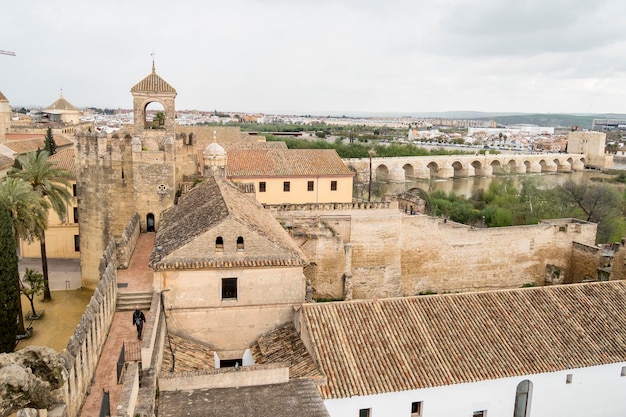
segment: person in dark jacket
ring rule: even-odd
[[[144,322],[146,321],[144,313],[139,309],[139,306],[136,306],[136,308],[133,314],[133,323],[136,327],[137,329],[138,339],[142,340],[142,331]]]

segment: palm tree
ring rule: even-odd
[[[16,248],[20,238],[30,242],[39,237],[45,230],[47,223],[49,204],[40,193],[34,191],[27,183],[20,179],[8,177],[4,177],[0,182],[0,204],[4,205],[9,213],[14,233]],[[19,325],[18,330],[18,334],[25,334],[25,329],[22,311],[21,301],[21,297],[18,297],[18,304],[19,310],[18,319]],[[20,286],[20,278],[18,272],[15,277],[15,285],[19,292]]]
[[[68,189],[70,185],[69,180],[73,177],[72,173],[64,169],[58,167],[53,163],[48,160],[49,153],[45,151],[39,152],[31,152],[24,158],[20,158],[22,169],[18,171],[13,171],[8,174],[23,180],[29,184],[33,190],[44,196],[60,218],[64,217],[67,210],[66,206],[72,197]],[[49,286],[48,269],[45,242],[45,229],[47,229],[47,221],[45,226],[41,232],[37,237],[40,241],[42,264],[42,269],[44,277],[44,301],[52,300]]]

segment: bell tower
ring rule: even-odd
[[[134,136],[144,137],[149,133],[153,132],[160,136],[164,136],[168,134],[175,138],[175,98],[177,94],[176,90],[159,76],[156,74],[154,62],[153,60],[152,72],[146,77],[130,89],[133,96]],[[147,108],[150,103],[159,103],[163,108],[163,115],[149,120]]]

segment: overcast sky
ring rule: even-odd
[[[49,105],[57,99],[62,88],[64,97],[78,107],[132,108],[131,87],[150,73],[153,53],[158,74],[177,90],[176,109],[189,109],[276,113],[319,114],[328,111],[399,112],[452,111],[626,113],[626,3],[622,0],[269,0],[150,0],[34,0],[4,2],[0,16],[0,50],[14,51],[18,56],[0,55],[0,88],[12,106]]]

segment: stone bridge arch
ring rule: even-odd
[[[538,162],[541,167],[541,171],[539,172],[557,172],[558,167],[559,166],[553,162],[555,161],[550,160],[542,159]]]
[[[463,178],[473,176],[475,175],[475,171],[473,165],[469,162],[464,165],[461,161],[457,160],[452,162],[451,166],[453,169],[453,178]]]
[[[381,164],[377,166],[376,167],[374,173],[374,179],[377,181],[387,181],[389,178],[389,169],[385,164]]]
[[[409,179],[414,179],[416,178],[416,174],[414,166],[408,163],[407,163],[403,165],[404,177],[405,181]]]

